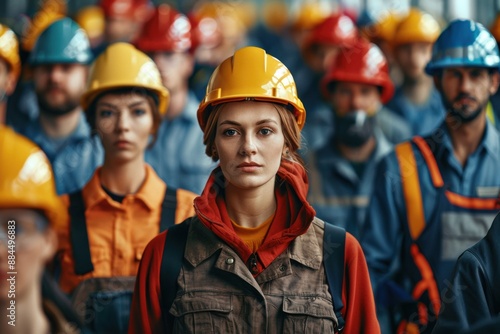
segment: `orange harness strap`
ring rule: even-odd
[[[439,314],[441,304],[439,291],[437,285],[434,275],[429,263],[425,257],[420,251],[416,244],[412,244],[410,251],[415,264],[419,270],[421,274],[422,278],[415,286],[412,295],[415,300],[419,299],[425,291],[428,291],[429,297],[431,303],[433,308],[434,314]]]
[[[417,145],[423,156],[427,166],[428,166],[433,183],[436,188],[439,188],[445,185],[443,180],[436,161],[434,156],[430,148],[425,140],[421,136],[417,136],[413,138],[413,142]],[[413,150],[412,153],[413,155]]]
[[[491,198],[472,198],[460,195],[447,190],[445,191],[445,195],[450,203],[456,206],[469,209],[483,210],[500,209],[500,200]],[[413,138],[413,142],[417,145],[422,154],[429,169],[434,186],[438,188],[445,185],[438,167],[434,156],[428,144],[422,137],[417,136]]]
[[[411,142],[405,142],[396,146],[395,150],[402,177],[402,185],[407,214],[409,231],[411,236],[414,241],[418,239],[424,229],[426,224],[424,214],[423,203],[416,161]],[[412,292],[412,297],[417,300],[427,291],[435,314],[439,314],[440,306],[440,297],[438,288],[430,265],[425,257],[420,251],[417,245],[414,242],[410,247],[411,256],[422,277],[420,281],[416,284]],[[434,185],[439,187],[443,186],[444,183],[431,150],[423,138],[415,136],[414,141],[421,151],[424,157],[425,162],[429,168]],[[419,326],[408,319],[402,321],[397,328],[397,333],[419,333]],[[422,325],[428,324],[428,315],[427,306],[418,301],[418,322]]]
[[[405,142],[395,146],[395,151],[400,169],[402,181],[402,187],[408,219],[408,225],[411,237],[414,241],[420,236],[425,226],[425,221],[422,197],[415,157],[413,151],[411,142]]]

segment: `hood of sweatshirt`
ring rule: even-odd
[[[308,191],[308,181],[306,171],[300,164],[283,160],[277,173],[275,189],[275,195],[277,206],[273,221],[263,242],[255,254],[257,258],[257,275],[263,270],[278,256],[287,249],[290,243],[297,237],[305,233],[309,227],[315,215],[315,211],[306,199]],[[226,181],[219,166],[212,173],[201,195],[195,199],[194,204],[197,215],[204,225],[236,251],[244,262],[247,264],[252,252],[235,232],[228,214],[224,198]]]

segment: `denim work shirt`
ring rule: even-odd
[[[38,119],[29,123],[26,127],[23,134],[39,145],[48,157],[52,165],[54,171],[57,190],[58,194],[70,193],[79,190],[89,181],[93,174],[95,169],[102,164],[104,155],[101,144],[97,136],[91,136],[91,132],[90,127],[86,121],[82,112],[79,122],[75,130],[68,136],[62,139],[53,139],[48,137],[45,133]]]
[[[394,275],[402,272],[404,265],[402,257],[408,258],[409,254],[401,254],[402,242],[409,237],[406,216],[406,208],[402,185],[402,177],[396,154],[392,151],[381,160],[377,168],[373,194],[363,229],[360,236],[360,241],[366,256],[375,292],[377,285],[382,278]],[[486,122],[485,132],[481,141],[475,152],[468,157],[466,165],[462,167],[454,155],[450,135],[444,121],[439,128],[435,129],[433,136],[436,145],[434,153],[437,164],[447,190],[464,196],[478,198],[490,198],[498,196],[500,188],[500,174],[498,168],[500,161],[500,135],[490,123]],[[420,178],[419,180],[426,223],[426,229],[432,224],[441,223],[440,212],[441,192],[435,188],[428,170],[428,168],[420,153],[416,158],[416,165]],[[438,247],[436,244],[428,247]]]
[[[204,187],[212,170],[217,166],[205,153],[205,146],[203,143],[203,133],[198,123],[196,114],[198,108],[199,102],[193,93],[189,93],[187,102],[182,114],[172,120],[163,119],[158,131],[157,139],[152,148],[148,149],[145,156],[146,162],[152,166],[160,178],[170,187],[185,189],[200,194]]]
[[[317,151],[315,157],[316,165],[310,167],[310,187],[308,201],[316,209],[317,217],[331,224],[344,228],[358,238],[359,231],[365,219],[366,212],[373,189],[373,183],[376,176],[375,171],[376,164],[391,150],[392,146],[379,129],[375,131],[376,146],[374,151],[367,162],[362,173],[361,177],[356,173],[351,163],[343,157],[336,147],[330,143]]]

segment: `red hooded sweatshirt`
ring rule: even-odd
[[[306,201],[308,183],[304,168],[300,164],[283,161],[277,173],[275,192],[277,208],[273,222],[262,244],[256,253],[257,269],[251,271],[256,277],[283,252],[295,238],[305,233],[310,226],[315,214],[314,208]],[[379,325],[376,316],[374,300],[364,254],[357,240],[351,234],[346,235],[344,281],[342,295],[344,307],[342,311],[345,321],[344,333],[380,333]],[[146,248],[142,258],[137,278],[131,309],[129,333],[164,333],[161,303],[160,270],[167,230],[153,239]],[[235,232],[225,206],[224,195],[225,181],[220,168],[213,171],[201,196],[195,199],[194,204],[197,215],[204,225],[236,251],[246,264],[253,253]]]

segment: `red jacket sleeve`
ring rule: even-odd
[[[380,333],[380,327],[377,319],[374,298],[368,271],[364,254],[359,243],[351,234],[346,233],[345,258],[345,267],[342,297],[344,306],[342,313],[345,319],[345,328],[344,333],[371,333]]]
[[[129,334],[138,333],[145,334],[162,333],[164,329],[162,317],[161,300],[160,275],[160,270],[166,236],[166,232],[163,232],[150,241],[145,250],[142,257],[137,276],[132,301],[128,332]]]

